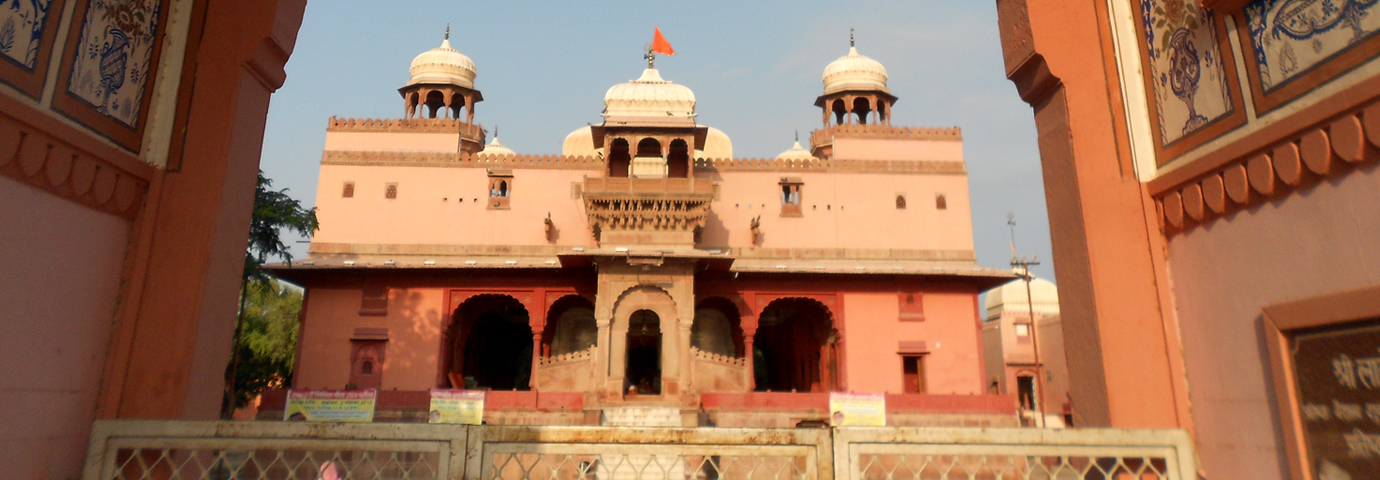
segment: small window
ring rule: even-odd
[[[906,209],[906,200],[904,195],[897,195],[895,199],[895,208],[899,210],[902,209]]]
[[[780,196],[782,208],[781,213],[782,216],[802,216],[802,193],[803,183],[800,178],[787,177],[783,177],[779,183],[780,189]]]
[[[353,198],[355,189],[355,182],[345,182],[343,188],[342,198]]]
[[[396,199],[398,192],[398,187],[396,183],[387,183],[385,193],[385,198],[390,199]]]
[[[945,195],[941,194],[937,194],[935,201],[936,205],[936,209],[941,210],[947,210],[947,203]]]
[[[1016,337],[1028,337],[1030,334],[1030,325],[1023,323],[1018,323],[1014,326]]]
[[[923,362],[923,356],[902,356],[903,366],[903,393],[913,394],[926,393],[925,384]]]
[[[508,209],[513,187],[513,176],[509,170],[504,169],[502,170],[489,170],[489,195],[488,208],[493,209]]]

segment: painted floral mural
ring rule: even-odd
[[[1268,91],[1288,81],[1323,61],[1374,35],[1380,28],[1380,15],[1375,15],[1377,0],[1255,0],[1244,8],[1260,73],[1259,78],[1263,90]]]
[[[39,48],[52,0],[0,0],[0,52],[10,60],[29,70],[35,67]]]
[[[1168,145],[1232,111],[1232,104],[1221,53],[1218,47],[1216,27],[1212,13],[1199,7],[1197,0],[1141,0],[1141,10],[1151,77],[1158,114],[1162,145]]]
[[[160,0],[92,0],[88,6],[73,66],[69,91],[104,115],[130,127],[136,125],[153,58],[160,8]]]

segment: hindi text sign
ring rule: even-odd
[[[444,423],[478,425],[482,424],[485,405],[485,391],[465,390],[433,389],[430,392],[429,423]]]
[[[377,391],[369,388],[369,390],[292,390],[288,392],[284,412],[284,420],[289,421],[363,422],[372,422],[375,410]]]
[[[863,394],[832,392],[830,396],[831,425],[836,427],[841,426],[885,426],[885,396],[881,394]]]
[[[1317,478],[1326,478],[1345,471],[1353,480],[1380,479],[1380,322],[1370,322],[1296,334],[1291,342],[1300,416],[1303,424],[1307,456]]]

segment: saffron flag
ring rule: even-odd
[[[656,27],[654,34],[654,38],[651,49],[653,52],[665,55],[674,55],[675,52],[671,45],[660,32],[659,27]]]

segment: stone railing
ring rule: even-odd
[[[726,480],[836,480],[948,478],[1091,479],[1121,478],[1194,480],[1198,475],[1190,437],[1183,430],[1045,429],[936,427],[804,428],[779,429],[725,428],[474,426],[444,424],[162,421],[156,420],[97,420],[93,426],[83,480],[258,478],[317,480],[323,478],[358,479],[373,478],[479,480],[621,479],[660,480],[711,478]]]
[[[586,361],[592,358],[594,347],[592,346],[584,350],[547,357],[539,357],[538,362],[539,366],[543,366],[574,362],[579,361]]]
[[[745,367],[747,363],[746,357],[740,357],[728,356],[710,352],[706,352],[692,346],[690,350],[693,358],[703,360],[719,363],[729,366],[740,367]]]

